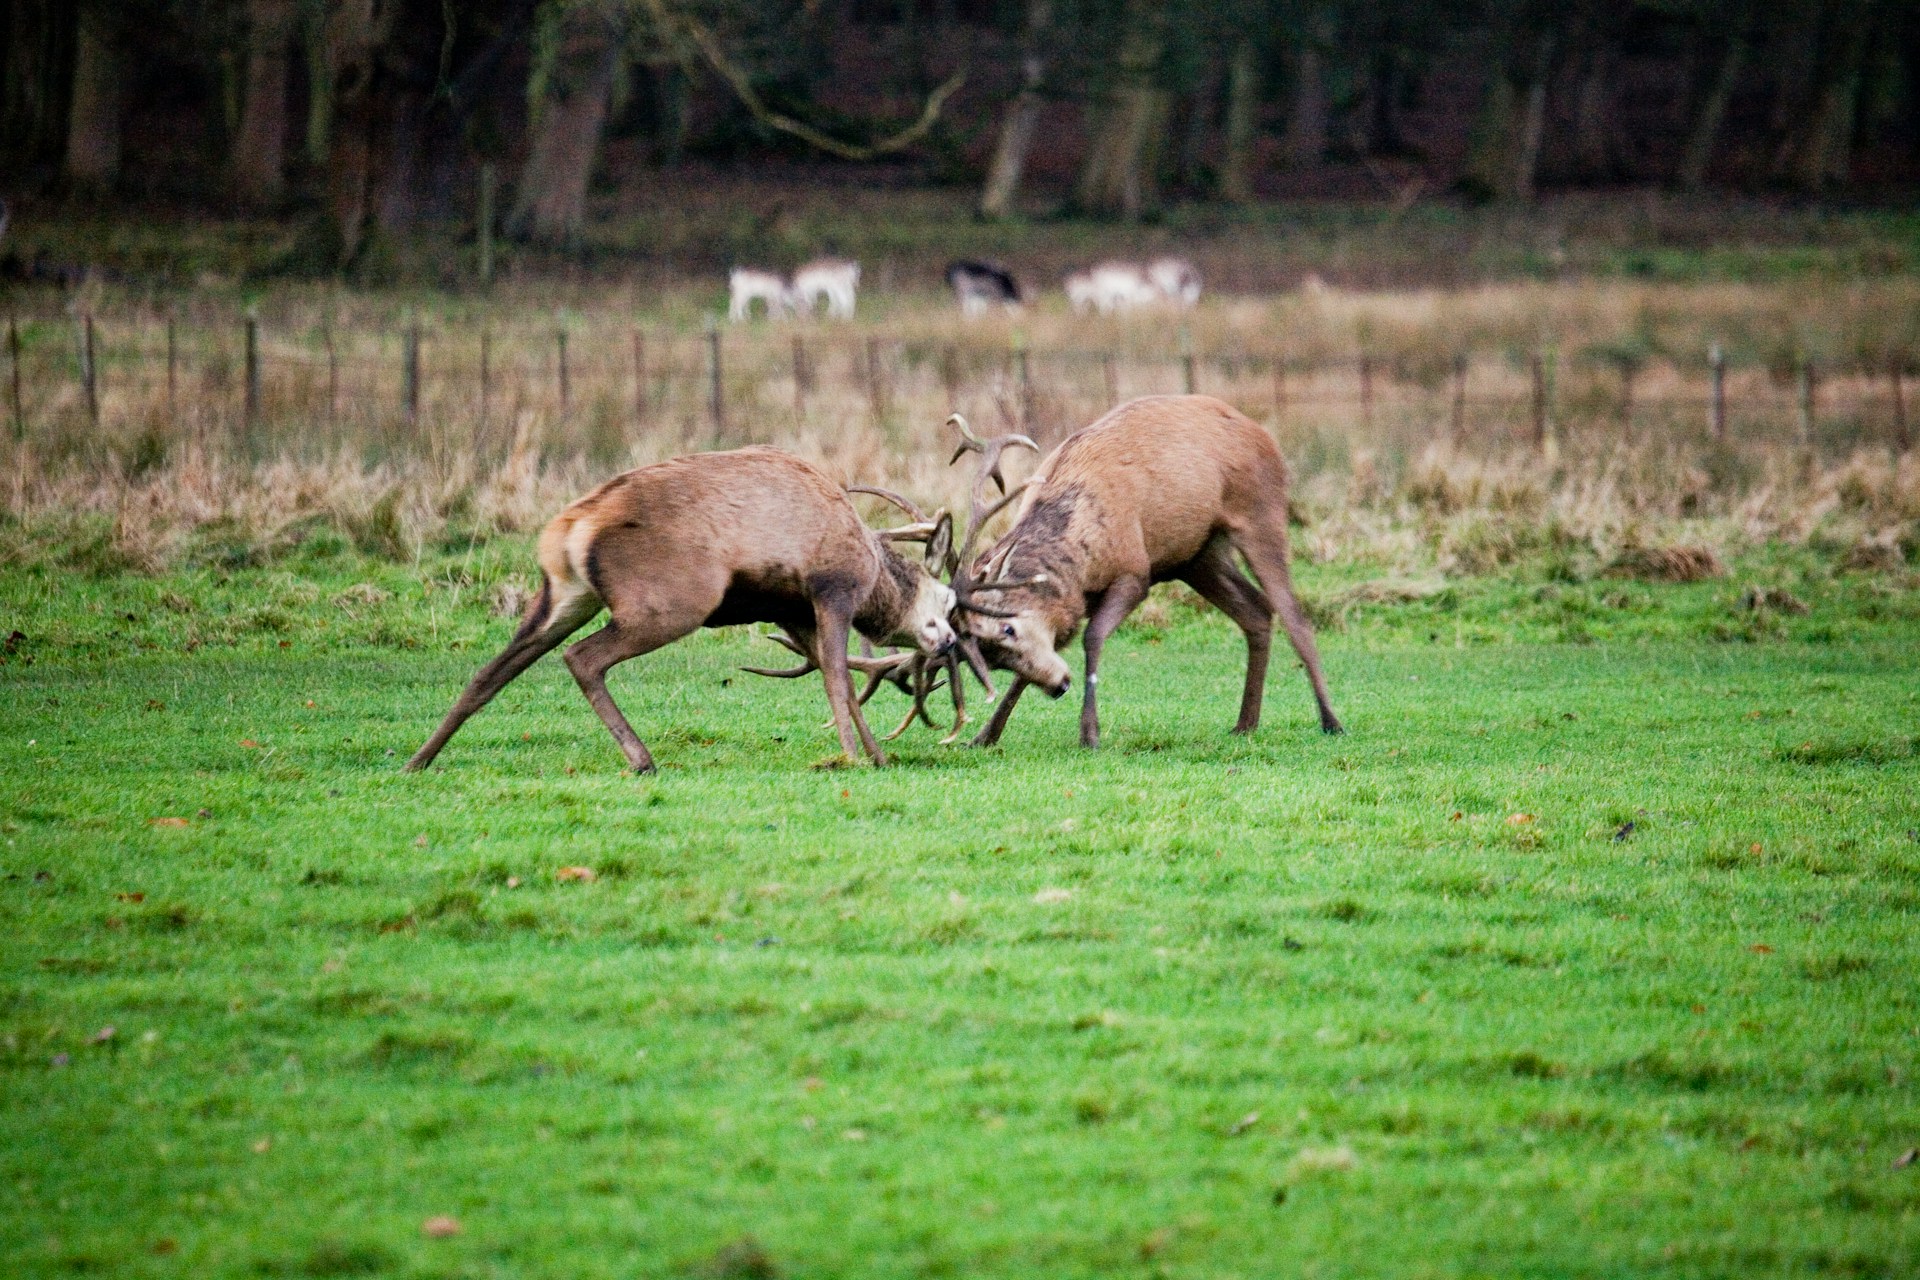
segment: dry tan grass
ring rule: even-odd
[[[624,290],[563,298],[531,292],[481,305],[456,298],[411,313],[387,297],[294,286],[260,301],[263,367],[257,414],[245,415],[241,331],[234,317],[206,299],[176,309],[177,366],[168,396],[165,318],[136,299],[89,292],[103,376],[97,428],[73,372],[73,314],[29,313],[23,383],[28,432],[2,446],[7,555],[22,559],[72,539],[59,530],[109,520],[109,560],[153,570],[219,542],[240,557],[268,558],[325,526],[370,552],[404,558],[442,536],[526,532],[607,473],[691,450],[766,441],[811,457],[848,483],[884,483],[932,504],[961,505],[966,473],[947,467],[946,413],[957,407],[986,430],[1028,429],[1049,444],[1122,398],[1182,389],[1182,328],[1191,334],[1199,385],[1269,424],[1295,468],[1300,555],[1369,563],[1402,580],[1493,570],[1537,554],[1583,557],[1596,567],[1681,580],[1712,574],[1725,553],[1760,541],[1823,539],[1856,568],[1892,568],[1910,554],[1920,516],[1920,463],[1898,454],[1883,349],[1905,349],[1920,311],[1920,284],[1895,281],[1851,287],[1549,285],[1365,294],[1328,289],[1273,298],[1211,300],[1189,316],[1075,317],[1054,306],[968,324],[935,298],[874,296],[859,325],[752,325],[721,334],[725,420],[709,415],[707,342],[695,326],[703,294],[667,294],[641,325]],[[1708,438],[1704,351],[1709,340],[1733,350],[1728,442]],[[423,333],[418,417],[406,414],[401,373],[403,334],[416,323]],[[1800,418],[1798,384],[1778,374],[1802,354],[1822,360],[1810,432]],[[1550,380],[1544,440],[1535,445],[1533,354]],[[1474,353],[1456,433],[1454,356]],[[567,401],[561,404],[557,329],[568,330]],[[479,386],[483,334],[490,382]]]

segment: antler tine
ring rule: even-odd
[[[915,652],[911,650],[875,658],[849,656],[848,661],[849,670],[870,674],[880,674],[883,678],[890,677],[901,668],[910,665],[919,655]]]
[[[740,666],[739,671],[778,679],[794,679],[808,674],[818,669],[816,664],[810,660],[796,667],[784,669],[776,669],[751,666]]]
[[[879,536],[890,541],[921,542],[930,541],[939,528],[937,521],[922,521],[915,524],[879,532]]]
[[[990,520],[1024,493],[1029,486],[1025,483],[1017,486],[992,505],[983,509],[976,503],[967,534],[958,558],[963,568],[968,564],[979,536]]]
[[[960,668],[961,659],[958,653],[950,653],[946,661],[950,694],[954,712],[954,722],[951,731],[941,739],[941,745],[951,745],[958,740],[967,721],[963,681]]]
[[[925,512],[910,500],[895,492],[881,487],[862,485],[845,486],[845,492],[865,494],[880,497],[904,510],[917,522],[933,524]]]
[[[970,590],[974,592],[1008,590],[1019,589],[1047,583],[1050,579],[1044,572],[1020,579],[1003,579],[971,585]]]

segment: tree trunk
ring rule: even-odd
[[[1531,81],[1528,85],[1523,100],[1523,111],[1516,131],[1517,141],[1510,187],[1505,194],[1515,202],[1530,202],[1534,197],[1539,157],[1544,136],[1548,84],[1552,61],[1553,43],[1551,36],[1542,35],[1538,42]]]
[[[1573,106],[1572,136],[1572,156],[1576,174],[1585,181],[1604,181],[1615,176],[1613,140],[1615,133],[1613,74],[1614,50],[1610,42],[1600,37],[1591,46],[1579,79]]]
[[[1189,190],[1200,184],[1208,146],[1213,130],[1215,112],[1219,101],[1222,77],[1221,60],[1210,51],[1205,58],[1205,65],[1198,84],[1189,96],[1188,107],[1183,124],[1179,153],[1174,167],[1178,183]]]
[[[1243,39],[1236,44],[1230,62],[1225,127],[1225,149],[1221,173],[1221,194],[1227,202],[1242,203],[1252,200],[1254,156],[1259,121],[1260,93],[1258,52],[1252,41]]]
[[[1679,184],[1683,190],[1696,193],[1704,189],[1711,158],[1733,94],[1748,54],[1748,43],[1744,34],[1737,34],[1730,39],[1714,79],[1690,130],[1678,177]]]
[[[1040,90],[1046,70],[1041,45],[1052,19],[1052,0],[1030,0],[1022,57],[1022,87],[1005,111],[978,207],[982,218],[1001,219],[1012,211],[1042,107]]]
[[[544,68],[546,89],[536,111],[532,143],[506,224],[508,235],[554,244],[576,243],[585,222],[587,193],[609,107],[620,55],[619,34],[606,16],[592,6],[575,6],[561,15],[549,67]]]
[[[1117,214],[1129,220],[1137,219],[1154,198],[1153,167],[1158,157],[1157,136],[1165,128],[1166,96],[1154,80],[1164,38],[1159,12],[1140,0],[1127,5],[1127,26],[1116,63],[1116,82],[1094,135],[1077,185],[1076,202],[1085,212]]]
[[[94,0],[79,9],[64,175],[79,188],[100,191],[112,189],[119,179],[122,155],[122,67],[112,6],[102,0]]]
[[[1316,14],[1295,52],[1293,93],[1284,143],[1284,150],[1290,167],[1313,170],[1322,164],[1327,147],[1331,112],[1323,46],[1331,40],[1329,21],[1324,14]]]
[[[1811,193],[1850,177],[1853,134],[1865,58],[1874,26],[1870,2],[1842,8],[1832,16],[1838,28],[1833,54],[1822,62],[1811,107],[1801,128],[1788,136],[1776,164],[1777,173],[1796,188]]]
[[[242,113],[232,157],[235,192],[244,203],[255,208],[269,208],[277,204],[283,196],[289,50],[295,10],[293,0],[247,0],[248,48]]]
[[[315,16],[308,23],[304,34],[307,62],[308,101],[305,125],[305,149],[308,162],[317,170],[324,166],[330,151],[335,101],[332,69],[325,21],[323,16]]]
[[[4,103],[0,105],[0,165],[27,170],[47,161],[62,160],[66,141],[65,125],[71,98],[71,75],[74,68],[75,15],[69,0],[17,0],[0,15],[0,50],[4,50]]]
[[[357,260],[364,246],[370,221],[375,178],[376,143],[390,89],[380,56],[391,30],[394,8],[380,0],[336,0],[328,15],[326,34],[330,98],[333,104],[326,166],[327,204],[338,260],[344,266]]]

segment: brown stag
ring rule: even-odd
[[[848,646],[851,629],[874,641],[939,656],[953,649],[952,590],[890,546],[893,541],[927,541],[929,561],[939,565],[948,557],[952,522],[945,517],[883,532],[867,528],[843,491],[816,467],[779,449],[752,447],[675,459],[619,475],[568,506],[543,530],[536,553],[544,580],[507,649],[477,673],[436,731],[406,765],[412,771],[428,765],[458,728],[531,664],[605,609],[611,614],[606,626],[565,651],[566,664],[636,772],[652,772],[654,759],[613,701],[604,682],[608,669],[704,628],[769,621],[783,628],[815,668],[821,670],[842,750],[852,760],[861,746],[876,765],[886,762],[853,697]]]
[[[968,547],[954,581],[962,647],[978,646],[990,664],[1011,670],[1017,678],[974,744],[997,743],[1022,692],[1034,683],[1056,698],[1071,687],[1070,672],[1058,652],[1085,621],[1086,685],[1079,731],[1083,746],[1098,746],[1097,669],[1104,642],[1158,581],[1182,580],[1232,619],[1245,634],[1249,658],[1236,733],[1249,733],[1258,726],[1276,613],[1306,671],[1325,733],[1342,731],[1330,703],[1312,631],[1290,584],[1287,524],[1288,470],[1274,442],[1262,428],[1221,400],[1203,396],[1166,396],[1133,400],[1069,437],[1047,456],[1027,483],[1014,525],[975,561]],[[1256,586],[1235,562],[1236,551],[1260,582]]]

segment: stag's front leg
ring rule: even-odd
[[[1104,594],[1088,623],[1083,641],[1086,667],[1086,680],[1080,726],[1081,746],[1089,748],[1098,748],[1099,732],[1097,708],[1098,663],[1105,641],[1146,596],[1150,584],[1146,578],[1123,578],[1116,581]]]
[[[857,761],[862,748],[875,765],[886,765],[886,757],[866,725],[855,697],[847,656],[851,611],[837,604],[821,602],[816,604],[817,630],[815,656],[822,673],[831,710],[844,755],[850,763]]]
[[[971,741],[970,746],[985,747],[997,745],[1018,700],[1030,683],[1023,677],[1016,676],[1012,684],[995,709],[987,724]]]

